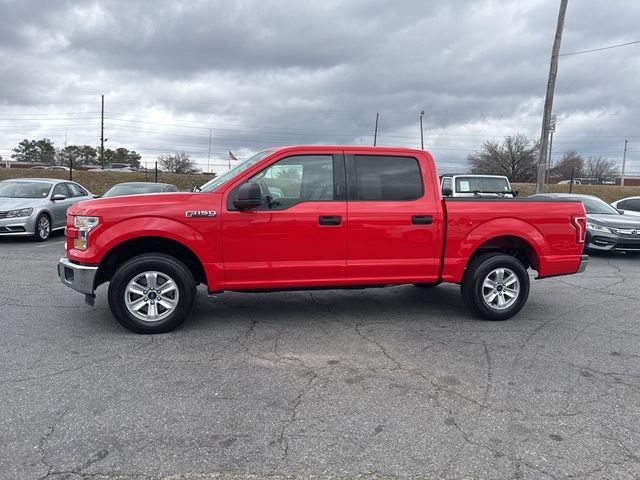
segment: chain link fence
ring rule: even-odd
[[[592,195],[600,198],[608,203],[614,202],[623,198],[635,196],[640,196],[640,174],[625,175],[624,187],[621,184],[621,179],[602,180],[586,178],[576,178],[573,182],[557,183],[549,183],[545,184],[545,192],[550,193],[570,193]],[[535,193],[536,187],[536,183],[515,183],[511,186],[519,191],[519,195],[523,197],[531,195]]]

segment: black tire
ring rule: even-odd
[[[505,320],[512,317],[523,307],[527,300],[530,286],[530,280],[526,269],[522,263],[510,255],[495,253],[491,253],[478,256],[466,269],[461,286],[461,292],[464,303],[475,313],[486,320]],[[507,269],[509,277],[504,277],[507,272],[503,272],[502,281],[494,281],[499,278],[497,273],[500,269]],[[496,284],[493,291],[488,287],[484,286],[486,280]],[[485,299],[485,295],[494,299],[490,303]],[[517,283],[506,285],[515,277]],[[505,305],[499,307],[500,297]],[[507,291],[509,296],[506,303],[504,299],[507,295]],[[514,292],[517,285],[517,294]],[[511,296],[515,294],[515,298]]]
[[[39,242],[43,242],[50,238],[51,234],[51,219],[48,214],[44,213],[40,213],[37,218],[35,225],[35,230],[33,240]]]
[[[144,254],[129,259],[115,273],[110,282],[108,293],[109,306],[117,321],[126,328],[136,333],[151,334],[168,332],[181,324],[191,312],[196,297],[196,284],[192,273],[182,262],[171,256],[162,254]],[[143,304],[142,308],[138,308],[137,313],[133,313],[135,306]],[[130,289],[142,289],[143,293],[134,292]],[[174,284],[166,284],[168,278]],[[165,292],[162,287],[171,288]],[[154,285],[148,284],[151,279]]]
[[[436,287],[442,283],[439,280],[438,282],[428,283],[415,283],[413,284],[415,287],[427,289]]]

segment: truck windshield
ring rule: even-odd
[[[231,169],[213,179],[200,187],[200,191],[207,192],[212,192],[230,180],[243,172],[273,152],[270,150],[265,150],[240,163]]]
[[[498,177],[475,177],[471,176],[469,177],[456,177],[455,184],[455,188],[456,192],[467,193],[479,192],[494,193],[508,192],[511,190],[507,179]]]

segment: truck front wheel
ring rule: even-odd
[[[461,291],[464,303],[472,310],[483,318],[490,320],[505,320],[516,314],[525,304],[529,294],[530,282],[527,270],[520,261],[510,255],[490,253],[479,256],[468,266],[465,272],[461,286]]]
[[[196,292],[196,285],[192,273],[182,262],[171,256],[162,254],[144,254],[129,259],[117,270],[110,282],[108,293],[108,300],[111,311],[121,325],[130,330],[137,333],[153,334],[166,332],[175,328],[183,322],[193,308]]]

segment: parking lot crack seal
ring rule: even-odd
[[[360,329],[362,324],[356,324],[355,329],[356,333],[362,338],[378,347],[378,348],[387,359],[395,365],[394,369],[405,370],[400,362],[398,361],[389,354],[383,345],[369,337],[363,334]]]
[[[486,450],[496,455],[503,456],[515,463],[519,463],[530,469],[548,477],[554,480],[560,479],[552,473],[542,468],[532,464],[516,456],[497,449],[472,439],[470,434],[469,434],[454,421],[452,424],[460,433],[464,441],[470,445]]]
[[[299,407],[303,402],[303,397],[311,388],[314,381],[320,377],[309,367],[310,378],[306,384],[293,400],[290,409],[290,413],[289,417],[282,426],[277,441],[278,444],[282,446],[282,456],[276,468],[287,461],[289,452],[289,442],[287,436],[287,429],[296,421]]]
[[[39,477],[39,480],[43,480],[47,478],[52,474],[57,474],[53,471],[53,467],[47,460],[45,452],[45,445],[53,433],[54,433],[57,426],[69,410],[66,410],[59,414],[50,427],[49,425],[47,432],[43,435],[38,444],[37,448],[40,455],[40,460],[41,464],[45,466],[46,470],[45,474]]]
[[[635,296],[630,295],[626,295],[610,292],[601,288],[592,288],[572,283],[571,282],[559,279],[553,279],[553,281],[564,284],[570,287],[584,290],[618,298],[623,298],[633,300],[639,299]],[[608,286],[603,288],[609,288]],[[620,283],[619,281],[616,285]]]
[[[492,385],[493,377],[493,366],[488,346],[485,342],[482,342],[486,359],[487,367],[487,379],[483,397],[482,406],[486,408],[489,395]]]

